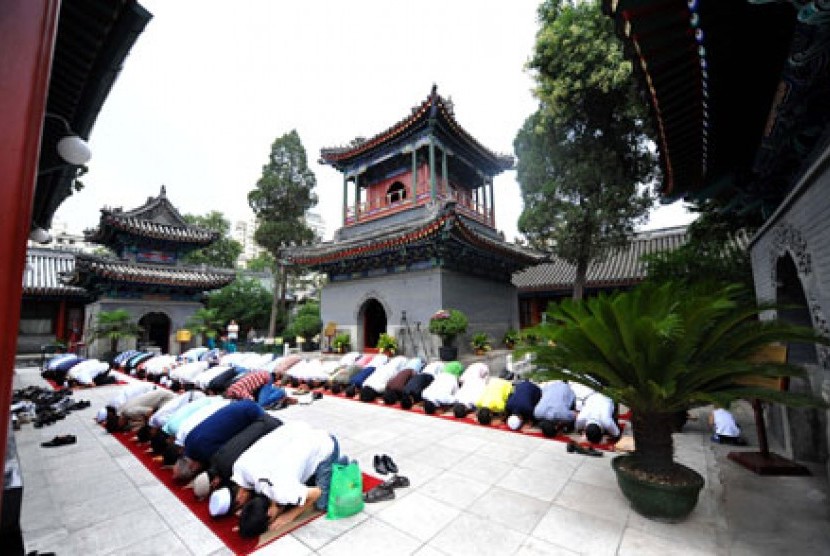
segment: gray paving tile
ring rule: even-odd
[[[609,489],[575,481],[570,481],[565,485],[555,501],[557,505],[586,514],[593,515],[600,518],[625,524],[631,510],[630,505],[619,489]]]
[[[426,541],[435,535],[440,530],[459,515],[460,510],[442,502],[416,492],[401,501],[378,512],[375,517],[422,541]]]
[[[534,537],[528,537],[519,549],[515,554],[517,556],[575,556],[581,553],[546,542]]]
[[[549,509],[550,504],[531,497],[498,487],[493,487],[471,505],[467,511],[524,534],[529,534],[536,526]]]
[[[554,504],[532,532],[531,536],[555,545],[586,554],[595,555],[614,555],[620,544],[625,524],[619,521],[613,521]]]
[[[154,556],[187,555],[192,554],[172,531],[165,531],[150,538],[141,540],[132,545],[118,548],[108,553],[108,555],[117,556]]]
[[[167,527],[158,515],[154,512],[149,512],[144,509],[138,509],[118,515],[110,519],[98,521],[94,524],[78,530],[72,534],[72,543],[76,551],[80,554],[108,554],[129,546],[136,545],[144,541],[148,541],[148,546],[153,546],[153,539],[167,531]]]
[[[449,524],[427,544],[449,554],[476,554],[485,556],[511,554],[518,550],[528,536],[484,518],[473,514],[465,513]]]
[[[527,468],[515,467],[494,484],[500,487],[548,502],[553,502],[557,496],[568,482],[570,469],[563,473],[554,470],[542,471]]]
[[[313,550],[317,550],[369,518],[368,513],[362,512],[351,517],[335,520],[328,520],[323,517],[319,518],[304,526],[292,532],[292,536],[304,545]]]
[[[412,554],[420,548],[421,544],[418,540],[379,520],[371,518],[362,522],[318,551],[323,556],[340,556],[344,554],[359,554],[363,556],[387,556],[391,554],[400,555]]]
[[[461,473],[448,471],[435,477],[420,488],[418,492],[451,505],[460,509],[466,508],[489,489],[490,485],[468,477]]]
[[[291,535],[286,535],[253,552],[252,555],[257,556],[306,556],[314,553],[311,549],[295,538]],[[210,555],[214,556],[215,553]]]

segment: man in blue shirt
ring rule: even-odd
[[[565,381],[557,380],[545,384],[542,388],[542,397],[534,409],[534,416],[537,420],[542,431],[545,436],[552,437],[563,431],[573,430],[576,415],[575,408],[576,395]]]
[[[186,481],[192,479],[209,461],[212,456],[231,438],[255,421],[264,418],[264,410],[255,402],[248,400],[242,400],[231,403],[212,414],[190,431],[184,442],[184,455],[176,463],[173,471],[175,480]]]

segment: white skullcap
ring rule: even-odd
[[[196,497],[201,500],[208,496],[210,493],[210,479],[206,471],[196,476],[193,481],[193,490]]]
[[[209,504],[209,512],[212,517],[217,517],[225,515],[229,512],[231,505],[231,491],[226,487],[215,491],[213,493],[210,497]]]
[[[105,407],[101,407],[97,413],[96,418],[96,422],[101,423],[106,422],[107,418],[107,410]]]
[[[507,420],[507,424],[510,429],[515,431],[521,428],[522,424],[522,419],[517,415],[511,415]]]

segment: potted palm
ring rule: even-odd
[[[518,331],[512,328],[505,331],[502,341],[505,346],[508,350],[512,350],[514,348],[520,337]]]
[[[93,331],[93,334],[96,339],[105,339],[110,341],[110,350],[105,356],[106,360],[111,360],[113,356],[117,354],[118,347],[120,340],[124,339],[135,338],[141,333],[141,328],[133,321],[129,312],[124,309],[118,309],[111,311],[102,311],[97,314],[96,321]]]
[[[486,333],[482,332],[478,332],[473,335],[471,339],[471,347],[473,348],[476,355],[482,355],[488,351],[492,348],[490,339]]]
[[[332,342],[332,346],[335,351],[342,354],[347,352],[350,347],[351,343],[350,334],[346,331],[335,336]]]
[[[467,329],[468,321],[467,317],[460,311],[456,309],[441,309],[431,316],[429,323],[429,332],[440,337],[442,341],[442,345],[439,351],[442,361],[453,361],[457,359],[458,353],[458,348],[453,343],[457,335],[464,333]]]
[[[202,345],[206,345],[211,348],[215,346],[215,339],[217,335],[217,331],[222,329],[224,325],[224,320],[218,316],[218,310],[214,308],[200,308],[186,320],[185,328],[195,335],[200,336]]]
[[[380,352],[390,356],[396,354],[398,346],[396,338],[393,336],[385,333],[381,333],[378,340],[376,347]]]
[[[694,509],[704,479],[697,473],[673,460],[673,425],[676,413],[697,404],[719,403],[725,405],[734,400],[755,398],[797,406],[821,404],[809,396],[741,384],[747,377],[779,377],[803,375],[801,367],[760,360],[752,356],[771,342],[828,343],[812,330],[776,320],[762,321],[756,318],[760,312],[771,308],[742,305],[740,287],[684,286],[672,282],[661,284],[645,284],[629,292],[605,295],[583,301],[566,300],[548,309],[548,324],[535,329],[540,336],[554,342],[539,342],[528,350],[536,353],[538,366],[549,369],[549,375],[586,384],[631,408],[635,450],[634,455],[617,457],[612,461],[620,487],[636,511],[646,516],[679,521]]]

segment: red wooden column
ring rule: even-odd
[[[66,326],[66,299],[61,299],[59,303],[59,307],[55,329],[55,337],[57,341],[67,341]]]
[[[0,205],[9,217],[0,219],[0,313],[0,377],[0,445],[0,463],[5,461],[8,426],[14,364],[19,324],[23,274],[37,172],[41,135],[53,53],[60,0],[3,0],[0,6],[0,53],[0,100]],[[2,489],[0,489],[0,508],[2,508]]]

